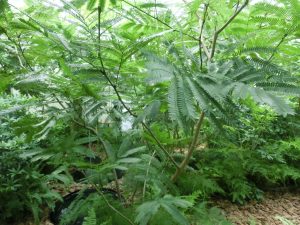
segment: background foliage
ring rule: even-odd
[[[70,214],[62,219],[60,224],[68,224],[78,216],[85,217],[82,224],[229,224],[215,207],[210,209],[205,202],[212,198],[221,196],[241,204],[251,199],[262,199],[264,190],[298,187],[300,175],[299,166],[300,152],[299,125],[299,69],[300,3],[295,0],[278,0],[273,3],[268,2],[196,0],[182,2],[176,7],[154,1],[96,0],[83,1],[79,0],[54,2],[30,0],[26,1],[26,7],[19,9],[4,0],[0,0],[0,161],[0,199],[1,223],[10,223],[13,218],[18,220],[31,213],[38,224],[44,207],[52,208],[61,197],[54,191],[58,187],[68,188],[73,183],[80,183],[94,188],[95,192],[84,199],[79,198],[69,207]],[[102,187],[113,187],[118,198],[112,198],[103,193]]]

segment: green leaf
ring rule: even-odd
[[[104,10],[106,6],[107,0],[99,0],[99,6],[102,11]]]
[[[160,206],[160,203],[157,201],[153,201],[149,202],[146,202],[139,206],[136,211],[138,212],[137,217],[136,215],[135,222],[136,222],[140,225],[147,225],[152,216],[156,214]]]
[[[141,161],[142,160],[138,158],[134,158],[132,157],[130,158],[124,158],[117,161],[117,163],[137,163]]]
[[[96,4],[97,0],[89,0],[87,4],[87,9],[89,10],[93,10]]]
[[[164,204],[164,202],[161,206],[171,215],[173,220],[174,220],[179,223],[177,224],[183,225],[187,225],[191,224],[189,222],[175,206],[170,204]]]
[[[110,0],[110,1],[112,5],[116,5],[117,4],[117,0]]]
[[[134,155],[134,154],[144,152],[146,150],[146,146],[142,146],[140,147],[134,148],[127,151],[119,157],[124,158],[125,158],[129,156]]]
[[[83,225],[97,225],[97,219],[96,214],[94,208],[92,208],[88,211],[88,215],[85,217],[84,218]]]

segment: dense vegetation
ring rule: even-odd
[[[62,201],[62,196],[56,191],[62,188],[66,190],[75,183],[82,183],[83,187],[96,189],[85,199],[78,199],[61,219],[59,224],[72,224],[78,216],[84,217],[84,225],[109,224],[117,225],[133,224],[150,225],[177,224],[229,224],[216,208],[210,208],[209,200],[214,197],[227,198],[236,203],[242,204],[251,199],[262,199],[265,190],[298,187],[300,179],[300,91],[299,87],[300,73],[300,2],[296,0],[284,0],[253,2],[246,0],[204,0],[180,1],[176,7],[154,1],[104,0],[41,1],[35,0],[26,0],[26,7],[19,9],[5,0],[0,1],[0,224],[9,224],[32,216],[38,225],[45,208],[53,210],[56,202]],[[116,192],[110,195],[103,191],[112,189]]]

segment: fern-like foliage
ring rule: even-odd
[[[180,212],[179,208],[187,209],[188,208],[192,206],[193,205],[189,202],[185,200],[175,197],[168,195],[165,196],[152,201],[146,202],[141,205],[137,208],[137,213],[136,219],[135,221],[140,225],[144,225],[148,224],[155,215],[161,212],[162,209],[166,211],[169,215],[171,217],[167,220],[172,220],[177,224],[184,225],[188,225],[189,223],[185,216]]]
[[[196,118],[197,105],[204,111],[209,118],[214,122],[219,121],[228,122],[231,120],[230,115],[234,108],[234,103],[229,99],[243,99],[250,96],[258,103],[270,105],[278,114],[285,115],[293,113],[292,109],[282,98],[278,96],[278,93],[288,95],[300,95],[299,88],[295,82],[296,79],[283,70],[274,65],[267,62],[259,61],[256,64],[246,63],[241,60],[234,60],[230,62],[212,63],[209,64],[206,73],[202,72],[195,67],[192,68],[184,62],[174,64],[151,55],[148,59],[148,68],[149,78],[146,80],[152,85],[164,81],[170,81],[167,99],[170,119],[177,122],[183,128],[187,121],[192,121]],[[189,58],[193,63],[199,63],[192,58]],[[191,54],[185,56],[187,59]]]
[[[83,225],[97,225],[97,221],[96,214],[94,208],[93,208],[89,210],[88,213],[88,214],[84,219]]]

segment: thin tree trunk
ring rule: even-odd
[[[196,146],[199,137],[200,131],[200,129],[203,123],[205,115],[203,111],[200,115],[200,117],[196,125],[196,126],[193,138],[190,146],[189,147],[188,152],[185,157],[181,164],[179,166],[174,174],[171,179],[174,183],[180,175],[184,170],[190,159]]]

